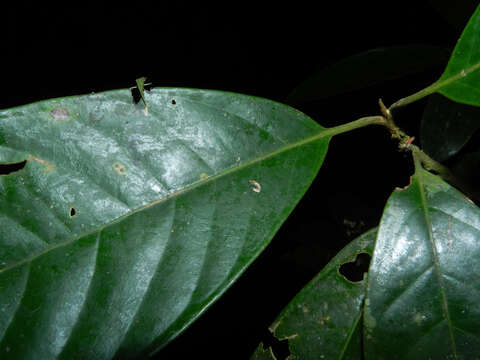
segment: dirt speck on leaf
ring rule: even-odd
[[[123,164],[119,162],[115,162],[112,166],[114,170],[115,170],[118,175],[122,175],[122,176],[126,175],[127,170],[126,168]]]
[[[419,313],[416,313],[414,316],[414,320],[417,325],[420,326],[422,323],[426,318],[426,316]]]

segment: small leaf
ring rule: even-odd
[[[448,52],[443,48],[427,45],[408,45],[374,49],[348,57],[325,68],[320,69],[294,89],[287,99],[287,103],[294,104],[301,104],[360,89],[386,81],[395,79],[446,64],[448,59]]]
[[[458,153],[471,137],[480,127],[480,108],[455,102],[437,94],[431,96],[425,109],[421,123],[421,140],[422,148],[432,157],[438,161],[443,161]]]
[[[359,254],[364,253],[372,255],[377,229],[372,229],[354,240],[341,251],[327,265],[287,306],[272,325],[271,330],[278,339],[288,339],[291,354],[289,359],[361,359],[361,337],[360,326],[362,306],[366,284],[366,280],[355,282],[348,281],[339,271],[342,264],[355,260]]]
[[[444,181],[422,169],[418,169],[412,179],[412,183],[407,189],[394,191],[386,205],[379,229],[373,257],[369,272],[367,294],[364,314],[366,359],[476,359],[480,353],[480,280],[477,275],[480,271],[480,209]]]
[[[140,95],[145,107],[145,113],[147,116],[148,112],[148,106],[147,102],[145,98],[144,92],[145,88],[144,89],[146,78],[147,77],[142,77],[137,79],[136,80],[137,88],[138,88]]]
[[[268,100],[231,93],[185,89],[153,89],[149,95],[149,116],[145,116],[142,109],[132,104],[129,90],[48,100],[0,112],[0,160],[7,162],[28,159],[23,169],[0,178],[0,359],[81,359],[142,358],[164,346],[196,319],[231,285],[266,246],[310,185],[324,159],[330,138],[320,126],[303,114],[289,107]],[[262,188],[253,187],[251,181],[258,183]]]
[[[476,106],[480,106],[480,4],[466,26],[456,46],[445,70],[441,77],[432,87],[432,88],[451,99],[455,101]]]

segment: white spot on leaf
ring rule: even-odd
[[[257,192],[255,193],[260,193],[261,191],[261,186],[258,182],[254,180],[250,180],[249,182],[253,185],[252,191]]]
[[[63,107],[55,107],[50,113],[54,120],[59,121],[65,121],[69,119],[69,113],[67,109]]]

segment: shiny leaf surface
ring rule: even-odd
[[[395,190],[388,201],[379,228],[375,250],[369,272],[367,296],[365,302],[364,321],[365,327],[364,336],[367,359],[476,359],[480,353],[480,281],[477,275],[480,270],[480,210],[459,192],[437,177],[421,169],[417,169],[410,186],[404,190]]]
[[[165,345],[182,331],[225,291],[264,248],[307,189],[320,167],[327,150],[329,138],[322,127],[298,111],[268,100],[230,93],[184,89],[156,89],[144,94],[148,105],[148,114],[142,103],[134,105],[129,90],[56,99],[0,111],[0,158],[2,162],[28,161],[24,168],[7,176],[0,176],[0,359],[81,359],[142,358]]]
[[[444,161],[457,153],[480,127],[480,108],[455,102],[437,94],[433,94],[430,98],[424,112],[421,122],[421,127],[420,132],[422,149],[437,161]]]
[[[466,26],[455,48],[446,68],[440,79],[434,84],[435,90],[455,101],[477,106],[480,106],[480,14],[480,5],[479,5]]]
[[[360,252],[372,255],[377,229],[372,229],[354,240],[335,256],[329,263],[286,307],[270,328],[278,339],[288,339],[291,354],[289,359],[361,359],[361,315],[366,283],[366,279],[356,282],[352,282],[346,279],[339,271],[341,265],[355,260]]]
[[[287,99],[288,104],[300,104],[325,98],[356,90],[412,74],[417,73],[439,66],[445,66],[448,60],[449,53],[444,48],[428,45],[409,45],[374,49],[348,57],[334,64],[318,70],[294,89]]]

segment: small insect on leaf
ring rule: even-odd
[[[249,181],[253,186],[252,190],[257,193],[260,193],[261,191],[261,186],[258,182],[254,180],[251,180]]]

